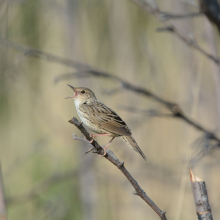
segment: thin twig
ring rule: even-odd
[[[73,139],[75,140],[79,140],[85,142],[90,145],[90,149],[85,152],[85,154],[87,154],[92,151],[95,150],[95,149],[91,143],[89,142],[91,141],[89,141],[84,138],[81,138],[77,137],[73,132],[72,136],[73,134]]]
[[[88,65],[83,64],[83,63],[65,58],[54,55],[50,53],[44,52],[30,47],[14,43],[15,42],[10,41],[0,37],[0,44],[2,44],[10,48],[12,48],[22,53],[26,56],[38,58],[51,62],[58,63],[78,70],[79,71],[83,71],[90,70],[95,71],[102,74],[106,74],[102,71],[100,73],[100,71]]]
[[[175,14],[164,12],[161,11],[161,19],[165,21],[167,20],[176,19],[180,19],[191,18],[196,17],[204,14],[201,12],[194,12],[186,14]]]
[[[156,205],[145,192],[139,185],[138,183],[131,175],[127,170],[124,165],[124,162],[119,161],[112,151],[108,150],[106,156],[105,154],[105,158],[115,165],[125,176],[129,181],[134,188],[135,190],[135,195],[137,195],[141,197],[159,216],[162,219],[160,220],[165,220],[167,219],[165,213],[166,212],[161,211]],[[82,133],[86,138],[89,142],[92,139],[87,131],[83,126],[77,119],[73,117],[69,122],[77,127]],[[99,153],[97,154],[103,155],[104,151],[102,147],[94,140],[92,143],[93,147],[97,150],[93,153]]]
[[[76,136],[77,135],[73,133],[72,136],[73,134],[73,139],[75,140],[79,140],[85,142],[91,146],[89,147],[93,147],[93,146],[89,141],[84,138],[80,138]]]
[[[162,114],[160,113],[147,110],[141,110],[134,108],[122,108],[125,110],[130,111],[137,112],[145,114],[147,113],[151,116],[158,116],[173,117],[177,117],[181,119],[198,130],[204,132],[206,136],[207,139],[214,140],[218,143],[218,147],[220,147],[220,140],[214,133],[209,131],[202,126],[197,122],[194,121],[186,116],[178,106],[177,104],[173,104],[173,107],[178,109],[175,110],[174,108],[174,110],[170,109],[171,110],[173,114],[172,115],[168,114]]]
[[[141,110],[143,109],[134,108],[129,106],[125,106],[119,105],[118,108],[124,110],[128,112],[136,113],[141,114],[139,113],[146,115],[150,117],[173,117],[173,114],[159,112],[159,111],[155,109]]]
[[[7,212],[6,203],[4,191],[3,177],[1,167],[1,163],[0,166],[0,220],[5,220],[9,219],[7,217]]]
[[[164,30],[169,31],[167,32],[171,33],[187,44],[189,46],[195,49],[204,55],[218,65],[220,64],[220,59],[218,58],[206,51],[198,45],[196,41],[192,39],[189,35],[182,33],[179,29],[166,19],[164,19],[163,13],[164,12],[160,11],[159,7],[154,7],[150,4],[148,0],[129,0],[135,3],[149,13],[156,17],[164,26]]]

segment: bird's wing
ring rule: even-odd
[[[85,103],[81,105],[80,106],[80,110],[81,110],[87,114],[89,119],[100,128],[106,131],[106,133],[112,133],[118,135],[123,135],[127,136],[131,135],[131,131],[130,130],[124,121],[111,109],[102,103],[98,101],[94,101],[91,103]]]

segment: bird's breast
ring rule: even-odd
[[[92,131],[99,134],[102,134],[109,133],[100,128],[99,124],[93,122],[92,118],[91,118],[87,112],[79,108],[80,107],[75,104],[77,112],[78,115],[80,119],[86,127],[87,127]]]

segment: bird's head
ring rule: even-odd
[[[70,85],[67,84],[74,92],[73,96],[69,97],[66,97],[66,99],[71,98],[75,101],[80,102],[78,103],[83,103],[89,101],[96,100],[96,98],[94,94],[90,89],[83,87],[74,87]]]

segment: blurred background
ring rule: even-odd
[[[125,166],[159,208],[167,212],[168,219],[180,220],[197,218],[188,171],[190,165],[194,172],[206,182],[211,207],[214,219],[220,218],[219,202],[220,198],[219,180],[220,154],[215,144],[205,138],[204,133],[180,119],[170,116],[170,112],[161,104],[145,96],[123,89],[120,83],[110,78],[81,77],[80,71],[42,57],[34,58],[30,52],[24,48],[19,51],[14,48],[12,42],[85,64],[118,77],[132,84],[149,90],[163,99],[178,104],[186,116],[220,137],[220,116],[219,67],[204,55],[190,47],[174,35],[167,32],[156,32],[163,25],[157,19],[129,0],[46,0],[1,0],[0,5],[0,98],[0,159],[7,203],[8,219],[26,220],[30,219],[65,220],[69,219],[86,220],[159,219],[155,212],[138,197],[131,194],[134,190],[119,170],[103,158],[99,158],[96,154],[83,154],[89,147],[87,143],[73,140],[72,133],[82,138],[82,135],[77,128],[67,122],[74,116],[78,117],[72,100],[65,100],[64,97],[71,96],[72,92],[66,84],[78,87],[83,86],[93,90],[97,98],[116,111],[126,122],[132,131],[134,137],[148,159],[146,163],[137,153],[133,151],[118,137],[109,147],[119,159],[125,162]],[[219,34],[205,16],[199,16],[192,18],[170,20],[182,32],[193,39],[207,51],[218,56]],[[162,11],[178,14],[185,14],[200,10],[197,1],[157,0]],[[108,143],[109,137],[96,138],[101,145]],[[154,117],[153,112],[158,112],[160,117]]]

